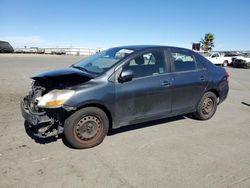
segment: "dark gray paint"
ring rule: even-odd
[[[150,47],[146,46],[132,54],[103,75],[99,77],[95,78],[84,84],[73,88],[77,90],[77,94],[67,101],[65,105],[79,108],[86,105],[100,104],[110,112],[113,122],[113,128],[117,128],[122,126],[140,122],[173,116],[186,113],[194,112],[200,99],[205,92],[209,90],[216,90],[222,102],[226,96],[228,91],[228,85],[225,79],[226,72],[223,68],[214,66],[207,60],[198,54],[192,51],[180,48],[166,47]],[[160,75],[134,79],[128,82],[122,83],[118,81],[119,76],[122,70],[122,66],[127,62],[139,54],[156,49],[161,50],[165,50],[166,60],[168,60],[168,50],[184,50],[192,54],[204,64],[204,68],[200,70],[191,71],[176,73],[171,73],[169,62],[166,61],[167,73]]]
[[[226,79],[226,73],[225,69],[215,66],[202,56],[190,50],[180,48],[159,46],[127,46],[120,48],[133,49],[135,52],[121,60],[104,74],[100,76],[84,73],[71,67],[43,73],[32,78],[36,80],[44,80],[44,83],[50,82],[56,79],[61,82],[65,81],[69,82],[74,80],[76,84],[67,86],[66,88],[75,90],[76,94],[69,99],[64,105],[62,110],[58,110],[59,117],[63,116],[62,121],[75,111],[86,106],[97,106],[103,109],[110,117],[112,128],[116,128],[127,125],[136,123],[168,117],[188,113],[194,112],[202,95],[207,91],[213,90],[218,96],[220,103],[227,97],[228,89],[228,83]],[[162,50],[164,53],[166,73],[155,76],[150,76],[142,78],[136,78],[126,82],[119,82],[119,77],[122,71],[123,65],[138,55],[152,50]],[[193,55],[196,60],[202,63],[202,67],[193,71],[179,72],[172,72],[170,53],[172,51],[184,51]],[[63,86],[63,83],[58,84]]]

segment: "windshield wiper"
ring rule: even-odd
[[[81,67],[82,66],[77,66],[73,64],[72,67],[86,72],[91,73],[90,71],[85,68]]]
[[[73,64],[72,66],[71,64],[71,67],[78,69],[87,73],[93,76],[94,75],[99,75],[97,73],[90,71],[87,69],[83,67],[79,66]]]

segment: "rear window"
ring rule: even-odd
[[[171,52],[171,56],[172,60],[171,65],[172,72],[178,72],[189,71],[196,70],[196,64],[193,55],[185,51],[178,51],[174,52]]]
[[[197,66],[197,69],[200,70],[206,68],[203,62],[196,56],[195,58]]]

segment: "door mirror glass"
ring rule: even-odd
[[[127,82],[132,80],[134,76],[133,71],[129,70],[123,70],[125,71],[121,71],[123,72],[121,73],[119,78],[119,82]]]

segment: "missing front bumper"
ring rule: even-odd
[[[47,113],[45,112],[37,113],[31,112],[31,111],[28,106],[26,101],[24,101],[28,99],[24,98],[21,102],[21,109],[22,115],[27,123],[26,124],[26,128],[28,128],[32,134],[36,137],[43,138],[54,137],[52,136],[56,137],[63,132],[63,128],[61,125],[61,124],[59,116],[59,112],[51,112]]]

